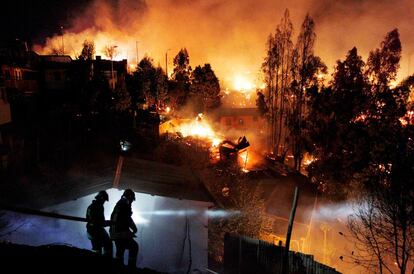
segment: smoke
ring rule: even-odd
[[[280,20],[285,8],[289,9],[297,36],[301,23],[307,11],[315,19],[317,37],[316,54],[320,55],[331,69],[336,60],[345,56],[346,52],[355,45],[366,59],[369,51],[378,46],[386,33],[395,27],[399,28],[404,48],[401,74],[404,76],[414,71],[407,68],[411,58],[414,54],[414,48],[412,44],[414,17],[414,7],[411,0],[357,0],[343,1],[321,0],[316,1],[296,0],[264,0],[260,1],[252,0],[233,1],[229,0],[154,0],[150,1],[138,0],[96,0],[93,4],[86,6],[85,11],[72,20],[71,28],[64,31],[63,43],[66,53],[74,56],[80,52],[82,43],[85,39],[94,40],[97,46],[97,55],[103,55],[103,48],[107,45],[117,45],[119,53],[117,59],[128,59],[135,63],[137,44],[140,59],[146,54],[154,59],[155,63],[165,67],[165,56],[167,52],[169,71],[171,71],[173,57],[183,46],[189,50],[191,66],[210,62],[224,85],[230,84],[237,75],[248,75],[252,78],[257,77],[265,52],[265,44],[268,34],[273,31]],[[45,45],[37,45],[35,49],[42,53],[50,52],[51,47],[60,48],[62,43],[61,35],[47,38]],[[250,79],[253,83],[257,79]]]
[[[148,215],[163,216],[178,216],[176,217],[183,216],[192,216],[203,215],[210,218],[226,218],[241,214],[241,212],[239,211],[227,210],[209,210],[199,211],[191,209],[184,209],[180,210],[166,210],[146,211],[142,211],[138,213],[142,216]]]
[[[307,213],[314,221],[321,222],[338,222],[345,223],[348,217],[355,212],[355,205],[353,205],[349,202],[342,202],[344,203],[339,203],[321,204],[318,208],[314,209],[312,208],[308,208]]]

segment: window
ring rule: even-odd
[[[226,120],[226,124],[227,126],[231,126],[232,123],[231,118],[227,118]]]
[[[8,68],[6,71],[5,69],[5,80],[11,80],[11,76],[10,71]]]
[[[60,81],[61,79],[61,73],[59,71],[55,71],[57,72],[54,72],[54,80],[56,81]]]

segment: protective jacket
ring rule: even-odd
[[[113,240],[120,239],[130,239],[136,236],[133,234],[137,232],[137,228],[132,218],[132,211],[130,202],[123,196],[117,203],[111,215],[111,220],[110,235]]]
[[[92,238],[104,228],[106,222],[105,221],[104,210],[103,203],[96,201],[98,200],[94,200],[91,204],[87,209],[86,217],[87,221],[87,225],[86,226],[89,238]]]

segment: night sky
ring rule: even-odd
[[[12,40],[17,38],[26,40],[32,43],[41,43],[46,37],[51,35],[60,31],[60,26],[64,26],[64,28],[69,28],[73,19],[81,14],[93,1],[91,0],[73,0],[69,1],[51,0],[13,0],[11,1],[1,1],[0,7],[0,21],[1,41],[5,41]]]

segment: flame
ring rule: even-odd
[[[187,137],[192,136],[209,141],[213,147],[217,147],[221,143],[223,139],[214,131],[212,127],[202,113],[199,113],[196,118],[192,120],[186,119],[176,119],[168,121],[160,126],[160,133],[175,132],[180,132],[183,137]],[[168,106],[166,109],[167,113],[171,110]]]
[[[211,126],[209,124],[204,118],[203,114],[199,113],[196,119],[194,120],[189,123],[182,124],[179,131],[181,132],[184,137],[190,136],[194,136],[208,139],[213,140],[217,138],[215,133]]]
[[[249,158],[249,155],[248,150],[246,150],[240,153],[239,154],[239,164],[242,168],[242,171],[247,173],[248,171],[247,167]]]
[[[244,76],[240,75],[236,75],[234,78],[233,83],[234,89],[240,92],[245,92],[253,90],[255,87],[255,85],[248,79]]]

